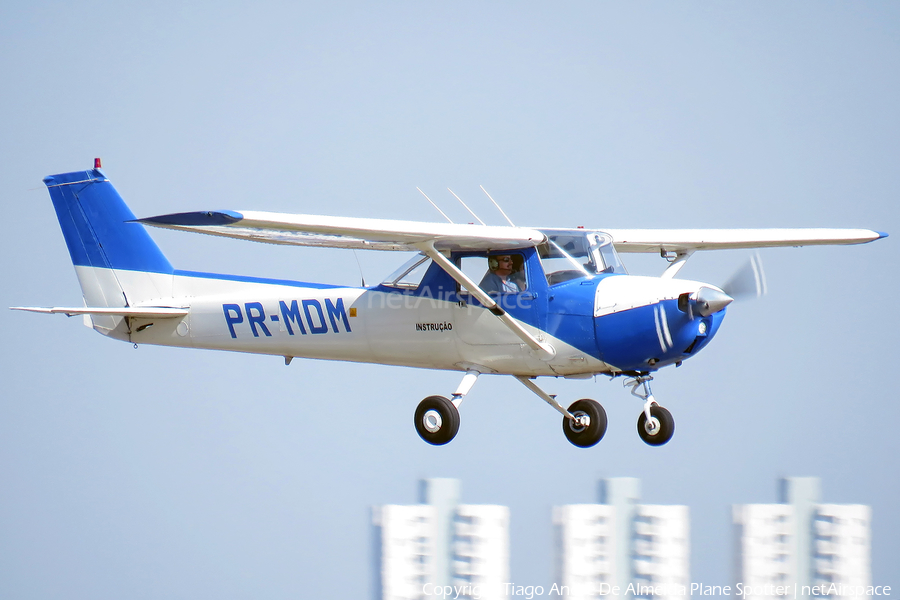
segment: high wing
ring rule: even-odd
[[[461,224],[278,213],[258,211],[203,211],[163,215],[136,220],[150,226],[277,244],[362,249],[407,251],[419,249],[420,244],[432,242],[436,250],[501,250],[537,246],[546,241],[546,235],[537,229],[518,227]],[[882,238],[888,234],[865,229],[777,228],[773,229],[605,229],[619,252],[654,252],[667,251],[682,253],[700,250],[742,249],[772,247],[792,247],[814,245],[842,245],[866,243]]]
[[[607,229],[603,231],[610,235],[617,251],[630,253],[670,251],[680,253],[702,250],[743,249],[773,247],[794,247],[814,245],[843,245],[867,243],[887,236],[887,234],[865,229],[786,228],[774,229]]]
[[[211,211],[181,213],[138,219],[137,222],[156,227],[187,231],[276,244],[362,249],[407,251],[418,250],[418,244],[431,243],[438,251],[457,250],[502,250],[536,246],[546,241],[546,236],[538,230],[528,228],[444,223],[433,223],[382,219],[302,215],[254,211]]]

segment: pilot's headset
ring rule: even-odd
[[[489,270],[496,271],[499,267],[499,263],[498,256],[510,256],[512,259],[513,255],[501,254],[503,255],[493,255],[488,257]],[[512,260],[512,270],[515,272],[516,270],[516,264],[515,260]]]

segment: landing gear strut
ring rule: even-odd
[[[653,377],[648,375],[641,375],[628,380],[624,383],[631,386],[631,394],[644,400],[643,410],[638,419],[637,426],[639,436],[646,443],[653,446],[660,446],[667,443],[672,438],[675,428],[675,422],[670,412],[657,404],[652,395],[649,383]]]
[[[603,437],[607,428],[607,414],[600,403],[590,399],[584,399],[574,402],[567,410],[556,401],[556,396],[547,394],[530,379],[523,376],[515,377],[524,385],[563,415],[563,430],[566,437],[571,443],[579,447],[590,447],[598,443]]]

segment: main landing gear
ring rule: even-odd
[[[415,428],[423,440],[432,445],[444,445],[451,441],[458,433],[460,422],[459,407],[479,376],[479,371],[469,370],[450,400],[442,396],[429,396],[420,402],[415,413]],[[556,396],[548,394],[535,384],[533,380],[525,376],[515,376],[521,383],[563,415],[562,429],[566,437],[573,445],[584,448],[594,446],[603,438],[607,429],[607,415],[602,405],[591,399],[581,399],[574,402],[566,409],[556,401]],[[631,394],[643,400],[644,406],[637,423],[638,433],[643,441],[652,446],[660,446],[667,443],[674,433],[675,424],[670,412],[656,403],[651,393],[649,383],[653,378],[648,375],[639,375],[626,380],[625,384],[631,387]]]
[[[591,399],[581,399],[573,403],[568,410],[574,418],[564,416],[562,424],[564,435],[574,445],[580,447],[591,447],[601,440],[607,430],[607,416],[604,408],[597,402]]]
[[[530,379],[523,376],[516,376],[520,382],[563,415],[563,431],[567,439],[576,446],[586,448],[597,444],[605,435],[607,427],[607,415],[602,405],[592,399],[583,399],[575,401],[567,410],[556,401],[556,396],[547,394]]]
[[[444,445],[451,441],[458,432],[460,421],[458,409],[463,399],[471,389],[480,373],[476,371],[470,370],[466,374],[459,386],[452,396],[452,401],[442,396],[429,396],[420,402],[415,413],[415,426],[418,434],[426,442],[433,445]]]
[[[418,433],[423,440],[433,445],[443,445],[451,441],[458,432],[460,421],[458,409],[450,400],[441,396],[429,396],[420,402],[415,413],[415,425]]]

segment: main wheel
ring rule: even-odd
[[[607,415],[602,405],[592,399],[581,399],[571,404],[568,410],[578,419],[587,418],[587,423],[577,423],[567,417],[563,417],[563,430],[567,439],[576,446],[586,448],[597,444],[603,437],[607,428]]]
[[[672,438],[675,428],[675,422],[670,412],[666,409],[653,403],[650,409],[651,419],[649,423],[643,410],[639,417],[637,424],[638,433],[643,441],[648,444],[654,446],[659,446],[665,444]]]
[[[451,441],[458,432],[460,421],[459,413],[455,405],[445,397],[439,396],[430,396],[420,402],[415,413],[415,426],[418,433],[423,440],[432,445],[443,445]]]

